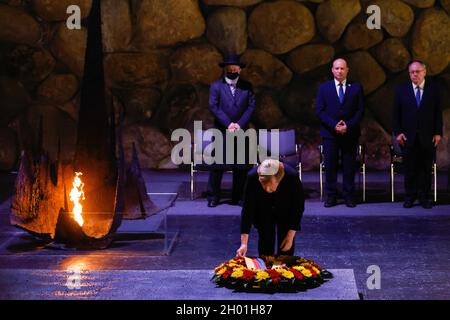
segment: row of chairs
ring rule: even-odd
[[[286,130],[284,131],[278,131],[278,146],[279,160],[289,165],[297,170],[301,181],[302,177],[301,144],[296,143],[295,130]],[[209,165],[204,162],[202,151],[212,142],[202,140],[204,131],[199,131],[193,134],[202,135],[199,137],[195,136],[192,148],[192,159],[198,160],[195,162],[191,160],[190,173],[190,179],[191,199],[194,200],[195,190],[195,173],[202,171],[209,171],[218,168],[230,172],[232,167],[231,165]],[[272,154],[273,141],[275,140],[275,134],[269,130],[265,142],[258,140],[258,147],[266,154]],[[195,141],[202,141],[202,147],[200,148],[196,145]]]
[[[295,130],[278,131],[279,147],[279,160],[290,165],[298,171],[300,180],[302,180],[302,145],[296,143]],[[396,143],[394,138],[390,148],[390,187],[391,201],[395,202],[395,178],[403,169],[403,158],[400,148]],[[191,161],[190,170],[190,183],[191,199],[195,199],[195,174],[201,171],[208,171],[219,167],[226,171],[231,172],[231,165],[210,165],[206,164],[202,161]],[[358,148],[356,164],[359,174],[359,184],[362,189],[362,201],[366,202],[366,165],[365,158],[366,150],[365,145],[359,145]],[[319,171],[320,200],[323,200],[324,192],[324,175],[326,170],[324,161],[323,146],[319,145],[319,154],[320,158]],[[212,142],[203,140],[203,131],[200,131],[195,134],[201,134],[201,138],[193,141],[202,141],[202,149],[193,142],[192,149],[193,159],[202,159],[204,148]],[[433,177],[433,193],[434,201],[437,202],[437,165],[436,165],[435,157],[431,168]],[[259,146],[266,149],[265,152],[271,153],[271,143],[274,137],[272,132],[268,131],[268,136],[265,143],[259,142]]]

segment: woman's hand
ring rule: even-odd
[[[241,244],[241,245],[237,251],[236,252],[236,257],[245,257],[246,255],[247,249],[247,245],[245,244]]]
[[[293,239],[290,238],[286,236],[281,244],[281,251],[285,252],[286,251],[290,250],[292,246],[293,242]]]
[[[282,242],[280,247],[281,251],[287,251],[291,249],[293,244],[293,241],[295,237],[296,231],[294,230],[289,230]]]

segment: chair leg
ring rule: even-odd
[[[362,164],[362,174],[363,184],[362,182],[363,186],[363,202],[366,202],[366,169],[365,164],[366,163]]]
[[[320,179],[320,199],[322,202],[323,198],[323,175],[322,177],[323,173],[323,168],[321,163],[320,165],[319,168],[320,166],[319,172],[320,176],[319,181]]]
[[[190,186],[191,196],[191,200],[194,200],[194,170],[193,165],[191,162],[190,179]]]
[[[390,184],[391,194],[391,202],[393,202],[395,201],[394,196],[394,164],[391,164],[390,171],[390,182],[391,186]]]
[[[437,200],[437,166],[435,162],[433,165],[434,184],[434,201],[436,204]]]
[[[359,171],[358,180],[358,187],[360,191],[362,188],[362,178],[361,180],[362,172],[362,166]]]

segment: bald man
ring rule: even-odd
[[[327,208],[335,206],[337,203],[336,197],[337,193],[337,178],[339,159],[341,157],[343,176],[343,182],[342,193],[347,207],[352,208],[356,206],[354,199],[355,186],[354,179],[356,168],[356,158],[360,132],[360,122],[364,114],[363,93],[362,86],[358,83],[350,83],[347,79],[349,68],[345,59],[337,59],[333,62],[331,71],[335,79],[323,83],[319,88],[316,100],[316,113],[319,118],[321,123],[320,132],[323,142],[323,147],[326,179],[325,180],[325,192],[326,198],[324,206]]]

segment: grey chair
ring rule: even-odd
[[[359,176],[359,183],[360,189],[362,186],[362,201],[365,202],[366,200],[366,176],[365,149],[365,145],[361,144],[358,147],[357,157],[356,164],[358,168]],[[324,180],[323,176],[326,170],[324,162],[323,145],[318,145],[320,160],[319,167],[319,172],[320,194],[320,200],[323,201],[324,185]]]
[[[389,144],[390,154],[390,184],[391,202],[395,202],[395,176],[404,172],[404,159],[402,149],[397,141],[393,135],[390,146]],[[436,149],[434,149],[433,159],[432,166],[431,171],[432,169],[433,183],[433,198],[434,202],[437,202],[437,172],[436,153]]]
[[[262,135],[260,131],[259,138],[259,146],[264,152],[269,153],[275,152],[274,148],[273,148],[275,140],[278,134],[279,156],[280,161],[287,164],[298,171],[299,179],[302,180],[302,161],[301,157],[302,145],[297,143],[296,142],[295,129],[291,129],[289,130],[278,130],[278,132],[270,130],[267,131],[267,136],[265,141],[262,140]],[[260,161],[264,159],[259,159]]]
[[[196,173],[201,172],[206,172],[219,169],[224,170],[228,173],[232,173],[233,165],[221,164],[208,164],[205,160],[205,155],[203,151],[212,142],[203,139],[205,131],[199,130],[194,132],[194,142],[191,144],[191,152],[190,177],[190,186],[191,200],[194,200],[195,196],[195,177]],[[202,148],[198,148],[200,147],[195,142],[196,141],[202,141]]]

